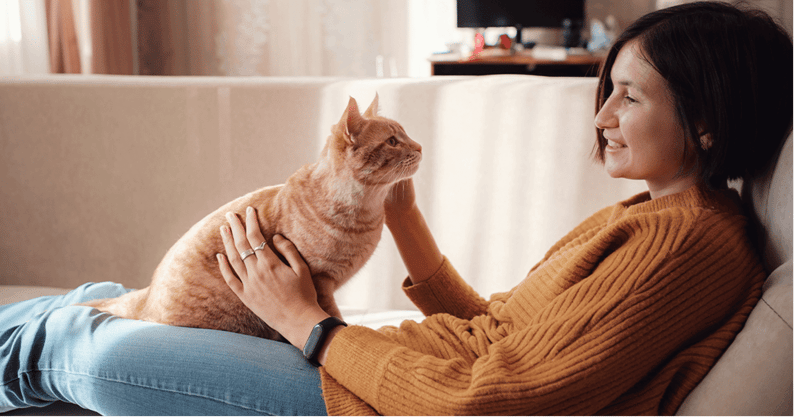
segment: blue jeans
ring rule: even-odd
[[[73,403],[105,415],[240,415],[244,414],[299,415],[326,415],[318,370],[306,362],[300,351],[287,344],[221,331],[176,327],[123,319],[90,308],[70,305],[94,299],[118,296],[128,291],[117,283],[85,284],[64,296],[44,297],[0,307],[0,412],[31,406],[45,406],[57,400]]]

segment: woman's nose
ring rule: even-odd
[[[616,127],[616,119],[614,114],[609,103],[611,102],[606,101],[596,115],[594,121],[595,126],[599,129],[606,129]]]

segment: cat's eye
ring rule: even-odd
[[[390,137],[387,141],[387,144],[393,147],[397,146],[398,144],[398,140],[393,136],[394,137]]]

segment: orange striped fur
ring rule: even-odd
[[[282,339],[279,335],[243,305],[226,284],[219,270],[216,254],[225,251],[218,229],[226,223],[224,214],[232,210],[243,222],[246,206],[256,208],[263,235],[273,250],[272,236],[279,233],[294,243],[310,267],[321,307],[331,315],[341,316],[332,294],[361,268],[374,251],[381,236],[384,219],[384,200],[393,183],[415,174],[421,159],[421,146],[408,137],[403,128],[395,121],[377,116],[378,100],[377,95],[369,108],[361,115],[356,102],[352,97],[340,121],[332,127],[332,132],[318,161],[302,167],[282,185],[266,187],[233,200],[207,216],[196,224],[172,246],[156,269],[149,287],[115,298],[85,304],[121,317],[173,325],[224,330],[271,339]]]

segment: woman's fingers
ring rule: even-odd
[[[246,214],[246,223],[245,227],[235,213],[229,212],[225,215],[229,225],[227,230],[228,235],[225,239],[225,248],[232,267],[241,279],[248,277],[247,268],[254,268],[258,261],[262,261],[272,269],[277,268],[282,265],[281,261],[267,245],[259,225],[256,210],[251,207],[247,207]],[[224,227],[222,227],[222,238],[224,233]]]
[[[256,211],[250,207],[246,209],[246,223],[245,228],[236,214],[229,212],[225,215],[230,226],[221,226],[221,232],[227,257],[219,257],[219,263],[222,274],[227,282],[234,290],[243,288],[243,284],[251,277],[258,277],[268,271],[278,279],[285,279],[284,275],[275,274],[282,269],[291,270],[298,277],[310,277],[310,272],[309,268],[294,244],[279,234],[274,237],[274,244],[277,250],[287,261],[289,266],[285,265],[271,248],[265,245],[266,241],[260,229]],[[253,255],[244,256],[249,253]]]
[[[256,210],[251,207],[247,207],[246,216],[246,234],[249,244],[252,249],[264,250],[269,247],[266,245],[261,248],[260,247],[266,241],[261,231],[257,215]],[[263,253],[267,255],[267,252]]]
[[[247,207],[246,230],[247,239],[252,248],[256,250],[257,262],[263,262],[272,270],[280,268],[284,265],[278,257],[267,244],[259,225],[259,220],[255,208]]]
[[[301,277],[303,274],[308,273],[308,266],[293,243],[281,235],[274,235],[274,245],[279,251],[281,255],[285,257],[289,264],[296,274]]]
[[[238,295],[243,291],[243,284],[241,280],[237,277],[232,268],[228,260],[224,255],[219,253],[217,257],[222,275],[229,287]]]
[[[252,249],[247,237],[243,226],[240,220],[236,214],[232,212],[226,212],[226,218],[229,224],[229,228],[231,229],[232,233],[233,240],[235,247],[239,253]]]
[[[224,225],[220,229],[220,231],[226,254],[227,254],[228,263],[240,279],[241,280],[245,279],[246,268],[240,257],[239,253],[235,244],[234,239],[229,226]]]
[[[393,218],[402,216],[404,212],[411,210],[416,201],[414,187],[412,178],[408,178],[400,181],[393,185],[388,194],[385,200],[384,206],[388,222]]]

